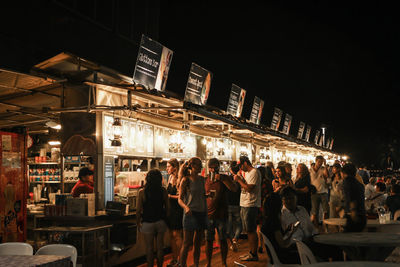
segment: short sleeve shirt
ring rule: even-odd
[[[317,193],[326,193],[328,192],[328,188],[324,177],[324,172],[325,168],[322,166],[317,170],[319,171],[315,171],[314,168],[310,168],[310,170],[311,184],[315,186],[316,187]]]
[[[261,175],[257,169],[253,168],[250,172],[245,172],[244,179],[245,179],[247,184],[254,184],[255,186],[254,190],[252,192],[248,192],[243,188],[241,189],[240,204],[241,207],[261,207]]]

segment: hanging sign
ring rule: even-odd
[[[258,125],[260,124],[262,112],[264,104],[264,101],[259,98],[260,97],[255,96],[252,109],[250,116],[250,122],[254,123]]]
[[[329,145],[329,149],[332,150],[333,146],[334,138],[331,138],[331,141]]]
[[[188,79],[185,93],[184,100],[198,105],[205,105],[207,101],[211,85],[212,73],[194,63],[192,63]]]
[[[297,137],[298,139],[302,139],[305,128],[305,126],[306,126],[304,122],[301,121],[299,127]]]
[[[307,125],[305,137],[305,141],[309,142],[309,140],[311,132],[311,126],[309,125]]]
[[[317,146],[318,142],[320,135],[320,130],[316,130],[316,133],[314,139],[314,144],[316,144]]]
[[[287,113],[285,115],[284,123],[283,127],[282,132],[283,133],[287,135],[289,135],[290,128],[291,126],[292,116]]]
[[[242,112],[245,96],[247,91],[243,89],[232,83],[232,87],[230,95],[227,109],[227,113],[233,116],[240,117]]]
[[[282,116],[283,113],[281,109],[275,107],[274,110],[274,112],[271,123],[271,129],[277,131],[278,131],[280,124]]]
[[[159,43],[151,39],[144,35],[142,35],[140,46],[135,67],[133,78],[134,81],[140,84],[142,84],[150,89],[156,89],[161,91],[165,90],[166,83],[171,62],[172,61],[173,51],[165,47]]]

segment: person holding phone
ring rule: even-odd
[[[228,250],[227,239],[227,224],[228,212],[227,191],[236,191],[237,187],[229,176],[223,174],[219,174],[220,163],[217,158],[211,158],[208,162],[209,173],[206,178],[205,183],[205,187],[207,198],[207,210],[209,223],[206,232],[206,249],[207,267],[211,267],[211,263],[213,248],[213,242],[215,238],[215,231],[218,232],[219,241],[221,252],[222,266],[227,266],[226,262]]]

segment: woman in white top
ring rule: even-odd
[[[332,183],[331,182],[330,200],[329,205],[330,203],[330,218],[337,218],[339,217],[339,213],[343,208],[344,201],[343,190],[343,180],[341,174],[341,165],[337,163],[333,165],[332,170],[333,176],[331,177]]]

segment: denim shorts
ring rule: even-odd
[[[257,217],[259,209],[258,207],[241,207],[240,214],[244,231],[249,232],[256,232],[257,226]]]
[[[225,220],[217,219],[209,219],[208,227],[205,232],[206,240],[209,241],[214,241],[215,233],[215,229],[217,229],[219,240],[226,240],[227,238],[227,223]]]
[[[185,230],[192,231],[199,230],[203,230],[207,229],[208,224],[208,220],[207,213],[205,212],[196,212],[192,211],[190,216],[189,214],[184,213],[182,221],[184,231]]]
[[[325,213],[329,212],[328,195],[327,193],[316,193],[312,195],[311,196],[312,207],[311,214],[314,215],[318,215],[319,213],[320,204],[322,207],[322,211]]]
[[[141,232],[145,234],[149,234],[164,233],[167,231],[167,226],[164,220],[160,220],[156,222],[144,222],[142,223]]]

